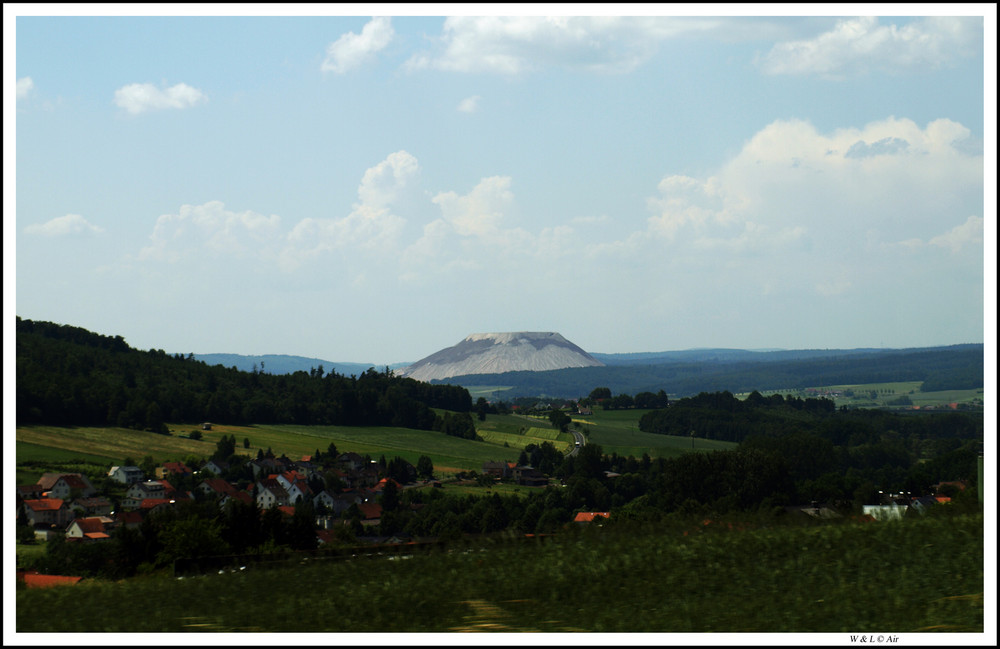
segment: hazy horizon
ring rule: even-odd
[[[593,353],[622,354],[697,349],[834,349],[931,347],[983,342],[995,333],[995,187],[984,180],[995,176],[995,7],[920,5],[918,17],[766,16],[531,17],[312,15],[368,8],[347,5],[291,7],[302,16],[103,16],[115,6],[78,8],[95,16],[25,16],[53,7],[5,7],[5,140],[6,195],[8,271],[6,313],[123,336],[133,348],[201,354],[286,355],[380,365],[415,361],[481,331],[553,331]],[[387,11],[469,11],[472,6],[385,6]],[[517,11],[566,11],[568,6],[524,6]],[[587,5],[588,13],[615,12],[614,5]],[[166,5],[156,10],[190,12],[198,7]],[[642,12],[676,11],[668,6],[642,6]]]

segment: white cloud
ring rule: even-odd
[[[483,179],[468,195],[460,196],[453,192],[441,192],[433,198],[433,202],[440,206],[444,218],[460,236],[487,236],[498,233],[504,210],[513,202],[513,195],[510,190],[511,178],[496,176]]]
[[[769,292],[809,292],[828,297],[856,290],[872,276],[906,272],[914,264],[912,252],[934,246],[973,256],[982,245],[983,218],[970,217],[958,225],[953,215],[974,213],[983,210],[983,157],[963,153],[961,143],[970,133],[962,124],[938,119],[922,128],[910,120],[891,118],[856,128],[843,128],[824,134],[802,120],[776,121],[757,132],[733,158],[707,179],[673,174],[664,178],[648,204],[652,212],[645,230],[620,239],[588,246],[589,253],[600,257],[614,255],[625,262],[641,259],[651,270],[694,277],[725,267],[735,280],[770,287]]]
[[[706,29],[717,23],[712,19],[665,17],[622,17],[610,16],[566,17],[454,16],[446,19],[440,40],[440,52],[415,54],[405,65],[410,69],[436,69],[461,72],[485,72],[516,75],[550,65],[602,72],[628,72],[645,62],[657,51],[659,41],[689,31]]]
[[[916,20],[900,27],[895,24],[881,25],[875,16],[839,20],[832,30],[810,39],[777,43],[759,62],[765,72],[772,74],[818,75],[835,78],[873,70],[899,71],[914,68],[936,68],[949,65],[957,59],[972,55],[982,47],[982,17],[932,17]]]
[[[275,214],[267,217],[251,211],[237,212],[227,210],[221,201],[210,201],[201,205],[182,205],[178,213],[162,215],[158,218],[151,236],[151,244],[140,251],[139,260],[178,261],[189,256],[207,254],[234,257],[267,255],[267,251],[278,233],[281,218]]]
[[[481,97],[477,95],[471,96],[464,99],[460,102],[457,108],[458,111],[466,113],[474,113],[478,111],[480,101]]]
[[[389,252],[396,244],[406,221],[391,210],[418,181],[420,170],[417,159],[406,151],[398,151],[365,172],[358,189],[359,201],[347,216],[342,218],[306,218],[297,223],[287,237],[286,245],[281,254],[280,263],[284,270],[293,270],[299,267],[303,261],[327,253],[343,249]]]
[[[73,214],[68,214],[61,217],[56,217],[45,223],[29,225],[24,228],[24,233],[51,237],[60,236],[101,233],[103,229],[90,223],[81,215]]]
[[[34,88],[34,84],[31,77],[24,77],[16,81],[16,99],[21,100],[26,98]]]
[[[929,244],[949,249],[952,253],[959,253],[967,244],[982,247],[984,240],[984,218],[971,215],[964,223],[943,234],[929,239]]]
[[[115,91],[114,103],[132,114],[138,114],[150,110],[169,109],[182,109],[194,106],[207,100],[207,96],[203,92],[184,83],[180,83],[165,89],[160,89],[150,83],[139,84],[134,82]]]
[[[327,55],[321,66],[321,71],[342,74],[365,63],[388,45],[394,36],[394,32],[389,17],[375,17],[363,27],[360,35],[349,31],[327,47]]]

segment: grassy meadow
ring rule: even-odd
[[[836,407],[845,406],[852,407],[886,407],[893,400],[903,396],[909,397],[913,405],[923,407],[931,406],[938,407],[953,403],[982,407],[984,400],[984,388],[921,392],[922,381],[900,382],[819,386],[811,388],[823,392],[841,392],[840,396],[833,397]],[[773,394],[792,395],[801,398],[810,396],[804,388],[786,389],[760,391],[765,397]],[[741,393],[734,396],[745,399],[749,393]],[[853,391],[854,396],[842,396],[845,391]],[[874,391],[878,394],[873,400],[869,394]]]
[[[18,484],[29,484],[44,472],[46,464],[63,465],[73,462],[105,466],[123,462],[127,457],[137,462],[150,455],[155,461],[182,460],[190,456],[207,459],[213,453],[220,437],[234,435],[237,453],[253,456],[260,450],[270,449],[276,454],[296,458],[326,450],[331,442],[342,452],[349,451],[378,458],[400,456],[415,465],[421,454],[430,457],[438,474],[446,475],[473,470],[480,471],[484,461],[516,461],[522,449],[529,445],[550,442],[563,453],[573,448],[574,439],[571,433],[561,433],[552,427],[545,418],[519,415],[487,415],[485,421],[474,420],[480,440],[472,441],[444,435],[439,432],[387,427],[266,425],[244,426],[213,425],[212,430],[202,431],[199,425],[168,424],[170,436],[122,428],[33,426],[16,428],[18,475]],[[603,411],[599,409],[591,416],[573,418],[586,432],[590,442],[600,444],[605,452],[640,457],[646,452],[652,457],[672,457],[692,450],[706,451],[733,447],[732,443],[649,434],[638,431],[638,421],[645,410]],[[190,439],[189,435],[196,432],[203,436],[200,440]],[[248,439],[249,447],[244,449],[243,441]]]
[[[544,540],[482,539],[425,554],[372,556],[341,561],[302,556],[283,567],[250,566],[246,570],[179,579],[161,574],[113,583],[87,579],[78,586],[16,591],[17,632],[414,632],[498,631],[502,632],[815,633],[982,633],[984,626],[983,513],[920,517],[885,523],[840,522],[823,524],[755,523],[727,525],[715,521],[680,520],[641,527],[606,527],[572,530]],[[156,606],[121,607],[127,602],[156,601]]]

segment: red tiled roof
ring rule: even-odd
[[[137,524],[141,523],[143,519],[142,512],[138,510],[133,511],[121,511],[117,512],[115,518],[121,524]]]
[[[289,506],[278,506],[277,509],[287,516],[294,516],[295,512],[294,506]]]
[[[64,501],[61,499],[54,499],[42,498],[44,499],[30,500],[25,500],[24,504],[35,512],[48,511],[58,511],[63,505]]]
[[[81,489],[86,488],[86,484],[80,476],[72,474],[66,474],[61,477],[64,483],[71,488],[77,488]]]
[[[358,505],[361,514],[364,519],[375,519],[381,517],[382,507],[379,503],[363,503]]]
[[[574,519],[574,522],[592,522],[595,518],[599,516],[605,518],[609,518],[609,512],[579,512]]]
[[[74,585],[80,581],[83,577],[75,576],[49,575],[25,573],[23,578],[28,588],[40,588],[64,585]]]
[[[221,478],[208,478],[202,481],[208,485],[211,489],[217,493],[230,494],[234,493],[236,491],[234,487],[225,480]]]
[[[105,530],[104,522],[98,517],[89,517],[85,518],[77,518],[74,522],[85,535],[88,535],[92,533],[103,533]]]
[[[140,507],[143,509],[151,509],[157,506],[164,504],[169,504],[172,502],[170,499],[162,498],[149,498],[147,499],[142,499]]]

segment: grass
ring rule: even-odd
[[[26,453],[37,454],[36,447],[40,446],[72,453],[92,455],[118,462],[130,456],[137,462],[149,454],[157,461],[173,460],[190,454],[209,457],[215,449],[215,441],[197,441],[170,435],[161,435],[149,432],[121,428],[32,426],[34,427],[16,427],[16,442],[32,445],[24,448]],[[23,461],[20,454],[21,444],[18,448],[18,461]]]
[[[266,425],[246,426],[213,425],[212,430],[202,431],[199,425],[169,424],[170,436],[121,428],[33,426],[16,428],[18,464],[47,461],[56,464],[78,459],[106,466],[131,458],[137,462],[150,455],[157,462],[183,459],[190,455],[207,458],[213,454],[220,437],[233,435],[236,439],[236,453],[252,456],[267,449],[294,459],[327,449],[332,441],[340,452],[350,451],[376,458],[400,456],[415,465],[421,455],[430,457],[437,473],[446,474],[481,469],[484,461],[516,461],[521,449],[532,443],[552,442],[560,451],[571,449],[574,439],[570,433],[561,433],[549,425],[546,419],[519,415],[487,415],[485,421],[475,421],[482,442],[446,436],[439,432],[387,427]],[[652,457],[673,457],[692,450],[692,439],[643,433],[637,429],[642,410],[598,411],[593,416],[573,418],[589,433],[590,441],[601,445],[605,453],[639,457],[646,452]],[[695,439],[693,450],[712,450],[733,447],[732,443]],[[20,471],[17,483],[30,484],[28,471]],[[202,434],[202,440],[189,439],[191,432]],[[249,448],[243,448],[243,439],[249,440]]]
[[[915,406],[943,406],[952,403],[983,406],[984,390],[980,388],[973,389],[926,392],[921,391],[922,380],[909,382],[897,382],[820,386],[812,388],[821,392],[836,392],[853,391],[855,396],[839,396],[833,397],[836,407],[844,406],[865,407],[884,407],[888,402],[907,395]],[[792,395],[801,398],[810,396],[805,389],[797,388],[760,391],[762,395],[769,396],[773,394]],[[741,399],[747,397],[749,393],[742,393],[734,395]],[[878,394],[874,400],[869,396],[873,390]]]
[[[260,568],[177,580],[163,575],[111,583],[85,581],[74,587],[16,591],[16,628],[18,632],[181,632],[186,631],[285,632],[430,632],[491,631],[596,632],[917,633],[933,631],[984,632],[984,545],[982,512],[944,518],[928,517],[882,524],[853,522],[812,526],[771,525],[739,531],[693,521],[636,528],[603,527],[565,533],[545,542],[479,541],[477,546],[453,546],[453,552],[360,558],[346,561],[307,560],[287,567]],[[122,602],[152,602],[156,606],[122,607]]]
[[[592,415],[585,416],[573,415],[573,421],[587,431],[589,441],[600,445],[606,454],[617,453],[622,456],[641,457],[645,452],[651,457],[675,457],[691,451],[707,451],[728,449],[738,446],[734,443],[697,438],[659,435],[640,431],[638,426],[639,418],[649,410],[617,410],[605,411],[597,407]]]

